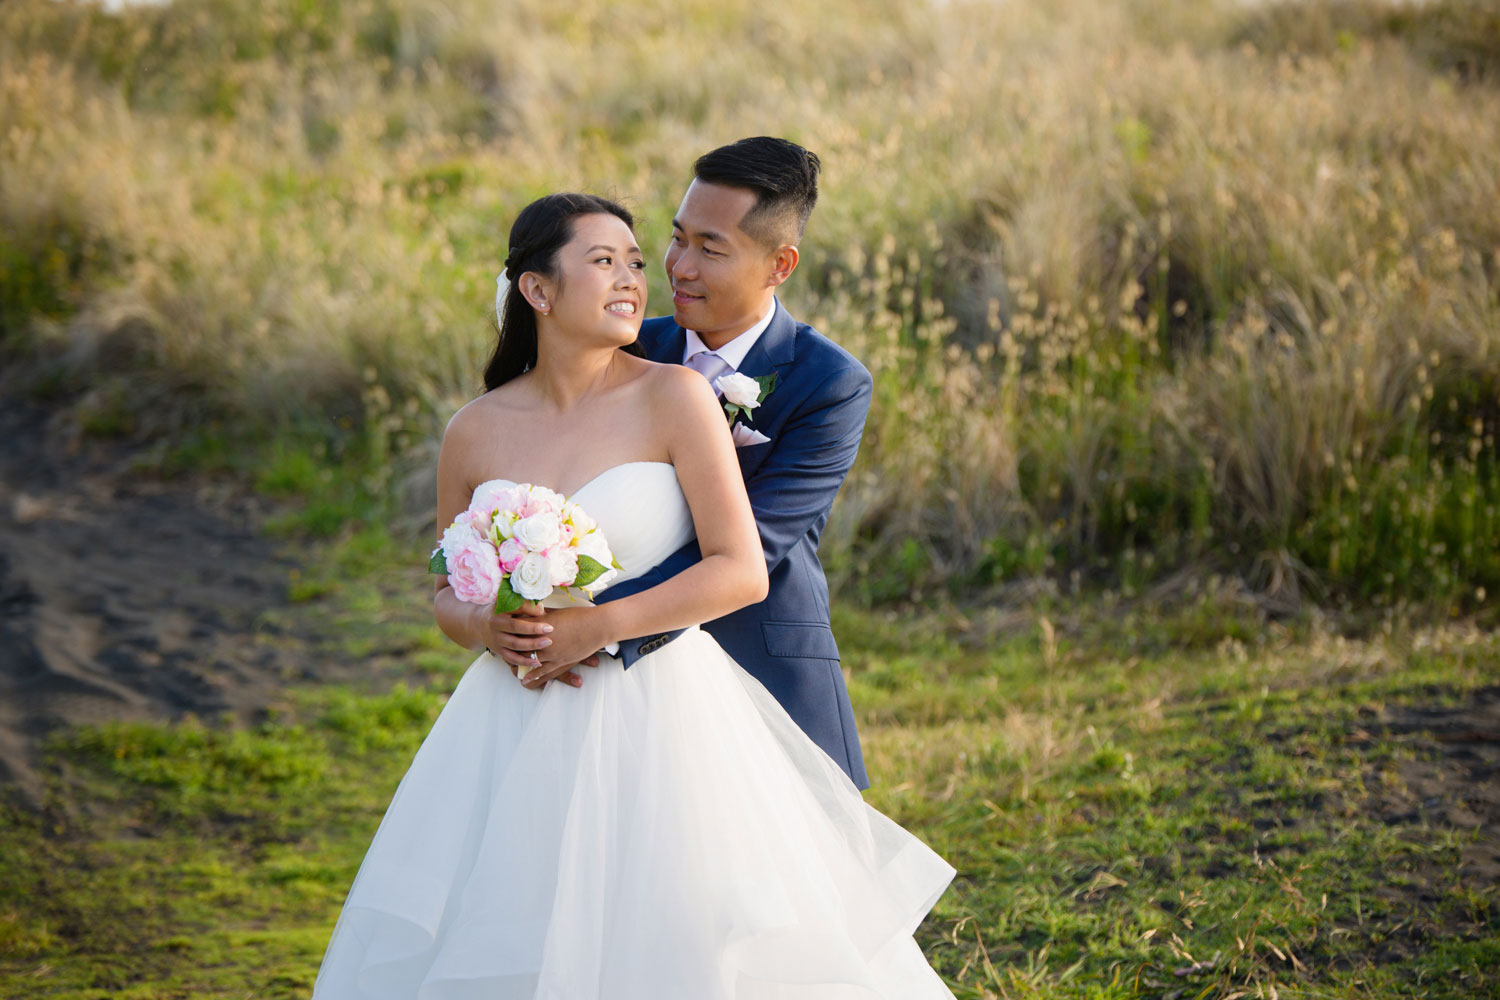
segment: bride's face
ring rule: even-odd
[[[559,250],[556,260],[556,277],[550,284],[550,312],[561,328],[573,335],[592,336],[609,343],[624,345],[636,340],[645,310],[647,290],[643,274],[645,260],[629,227],[620,219],[610,214],[591,214],[574,219],[571,239]]]

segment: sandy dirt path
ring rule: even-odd
[[[227,712],[245,717],[274,699],[286,682],[317,675],[316,669],[264,614],[284,602],[289,564],[259,530],[265,512],[257,501],[211,483],[165,481],[133,469],[133,452],[118,446],[79,443],[45,409],[0,397],[0,783],[34,799],[40,788],[36,768],[40,738],[61,726],[112,719],[172,719],[191,712],[210,719]]]

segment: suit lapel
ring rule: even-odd
[[[686,331],[668,318],[658,335],[650,339],[643,345],[648,359],[657,363],[682,364],[686,341]]]
[[[755,376],[771,374],[775,370],[791,364],[795,359],[795,322],[777,299],[776,310],[771,322],[746,355],[738,370],[748,375]]]
[[[787,373],[782,371],[795,361],[796,322],[778,300],[771,323],[752,347],[737,370],[751,376],[762,376],[777,373],[785,380]],[[657,363],[682,364],[686,343],[686,331],[667,317],[658,330],[643,331],[642,345],[648,359]],[[747,424],[762,432],[776,424],[776,394],[774,390]],[[748,478],[765,458],[768,451],[767,446],[751,446],[737,449],[737,455],[743,474]]]
[[[738,371],[750,376],[763,376],[776,373],[783,382],[789,373],[781,370],[789,367],[795,359],[795,343],[796,323],[777,299],[775,313],[770,324],[746,355]],[[748,421],[747,425],[774,438],[774,430],[778,425],[777,393],[773,390]],[[748,481],[775,445],[763,444],[737,449],[737,457],[743,474]]]

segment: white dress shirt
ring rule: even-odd
[[[768,311],[757,323],[744,332],[735,337],[715,352],[733,371],[737,371],[751,349],[768,327],[774,317],[777,305],[776,299],[773,295]],[[687,330],[683,358],[684,363],[696,354],[710,350],[701,339],[696,331]]]

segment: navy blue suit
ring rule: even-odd
[[[860,789],[868,786],[859,739],[831,628],[827,581],[817,555],[817,544],[835,496],[855,460],[872,396],[872,377],[856,358],[809,326],[795,321],[778,301],[774,317],[737,370],[751,376],[778,375],[778,382],[747,424],[771,440],[738,449],[738,457],[770,570],[768,598],[703,626],[733,658],[767,688],[805,732],[843,768]],[[681,364],[687,333],[668,316],[645,321],[638,341],[652,361]],[[642,591],[682,571],[702,558],[693,542],[644,575],[607,589],[599,598],[603,602]],[[676,637],[672,634],[634,639],[620,645],[625,666]]]

